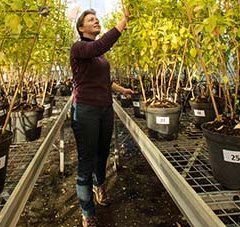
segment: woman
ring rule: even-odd
[[[109,153],[113,127],[113,119],[114,115],[112,105],[112,90],[121,93],[126,96],[133,94],[133,90],[122,87],[111,81],[110,74],[110,66],[108,62],[103,56],[113,45],[117,41],[125,27],[128,19],[128,14],[127,12],[119,23],[100,38],[95,40],[101,30],[101,26],[94,10],[87,10],[82,13],[77,22],[76,26],[81,40],[74,43],[71,49],[70,59],[73,76],[73,82],[74,86],[73,93],[72,118],[72,126],[77,146],[78,160],[77,194],[79,198],[83,216],[82,223],[84,227],[96,226],[95,209],[93,199],[93,192],[94,192],[96,200],[100,205],[108,205],[109,201],[104,188],[106,164]]]

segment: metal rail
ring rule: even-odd
[[[64,124],[66,117],[68,111],[70,107],[72,98],[70,98],[61,113],[43,142],[39,148],[36,154],[28,166],[28,167],[21,178],[11,195],[7,201],[7,202],[1,211],[0,216],[0,227],[12,227],[16,226],[17,222],[32,191],[35,183],[37,180],[40,174],[45,162],[50,150],[51,146],[54,142],[56,138],[56,136],[62,128]]]
[[[155,145],[141,129],[131,118],[121,106],[114,99],[114,109],[118,116],[129,131],[139,146],[141,151],[164,186],[179,208],[186,217],[191,225],[195,227],[206,227],[225,226],[223,223],[206,204],[202,199],[192,188],[186,181],[182,175],[178,172]]]

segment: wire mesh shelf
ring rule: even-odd
[[[187,182],[223,222],[226,226],[240,226],[240,190],[229,190],[220,185],[217,180],[213,177],[209,159],[209,155],[202,131],[194,126],[190,121],[191,116],[184,114],[182,117],[179,135],[176,140],[169,141],[159,138],[158,139],[154,138],[152,140],[159,150],[178,172],[184,177]],[[138,125],[147,133],[149,131],[146,126],[146,121],[142,119],[138,119],[134,118],[132,110],[127,109],[128,114],[133,117]]]
[[[7,173],[3,191],[0,195],[0,212],[10,196],[29,165],[43,141],[45,136],[49,131],[53,125],[56,119],[56,115],[51,117],[49,118],[44,118],[42,121],[42,130],[41,137],[37,140],[29,142],[23,142],[16,144],[10,145],[8,160]],[[60,113],[66,101],[66,97],[60,97],[58,104],[53,110],[55,110],[56,114]]]

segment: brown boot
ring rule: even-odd
[[[107,206],[110,205],[110,200],[108,196],[107,195],[104,185],[98,187],[94,186],[93,187],[93,191],[95,195],[95,199],[97,203],[103,206]]]
[[[88,217],[82,216],[82,226],[85,227],[97,227],[97,218],[94,216]]]

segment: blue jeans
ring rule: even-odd
[[[102,185],[105,180],[107,159],[109,155],[110,150],[110,146],[113,129],[113,125],[114,115],[112,106],[106,107],[101,107],[91,106],[83,104],[72,104],[71,114],[72,116],[72,127],[74,134],[77,146],[78,156],[78,166],[77,189],[77,194],[80,201],[80,206],[82,210],[83,215],[87,217],[95,215],[95,209],[93,199],[93,193],[92,189],[93,185],[98,186]]]

